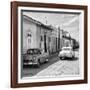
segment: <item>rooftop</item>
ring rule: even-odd
[[[45,28],[50,30],[54,30],[53,26],[49,25],[46,25],[41,22],[38,21],[28,16],[24,15],[23,14],[23,18],[31,22],[32,20],[32,22]]]

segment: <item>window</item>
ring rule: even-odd
[[[28,43],[31,43],[31,34],[29,33],[27,34],[28,38]]]
[[[30,37],[31,37],[31,34],[28,33],[27,36]]]
[[[43,41],[43,36],[40,36],[40,40]]]

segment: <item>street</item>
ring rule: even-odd
[[[23,76],[26,77],[41,76],[53,76],[68,75],[78,75],[79,73],[79,57],[78,59],[79,55],[77,50],[75,53],[75,57],[72,61],[71,59],[60,60],[60,58],[59,58],[57,53],[52,55],[52,56],[49,57],[49,62],[42,64],[41,64],[39,68],[38,68],[34,66],[29,66],[24,68],[23,71]]]

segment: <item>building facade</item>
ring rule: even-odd
[[[52,48],[50,47],[52,47],[51,36],[53,28],[52,28],[49,26],[45,25],[40,22],[33,19],[27,16],[23,15],[23,26],[22,24],[23,28],[23,53],[26,53],[27,50],[31,48],[37,48],[41,49],[42,53],[50,53]]]
[[[23,15],[23,20],[22,27],[23,31],[22,36],[23,53],[26,53],[27,50],[31,48],[38,48],[40,49],[42,53],[46,53],[51,54],[55,52],[60,51],[62,47],[67,46],[72,46],[72,43],[70,38],[70,34],[67,34],[69,33],[65,31],[60,29],[60,27],[57,28],[52,26],[53,25],[46,25],[36,20],[32,19],[32,18],[25,15]]]

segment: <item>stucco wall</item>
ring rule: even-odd
[[[23,50],[26,52],[27,49],[31,48],[35,47],[33,48],[37,47],[36,36],[36,24],[35,24],[24,19],[23,22]],[[28,33],[31,34],[31,42],[28,42],[28,39],[30,39],[30,37],[28,37]]]

